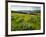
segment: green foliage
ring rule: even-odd
[[[13,13],[12,11],[11,16],[11,30],[13,31],[26,30],[39,30],[40,28],[40,16],[39,15],[35,15],[29,14],[31,15],[27,14],[25,14]]]

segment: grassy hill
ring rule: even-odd
[[[22,13],[18,13],[15,11],[11,11],[11,31],[16,31],[29,30],[39,30],[40,28],[40,15],[37,15],[41,13],[37,11],[36,13],[35,11],[29,14],[24,13],[26,14]]]

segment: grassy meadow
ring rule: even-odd
[[[11,11],[11,31],[18,31],[31,30],[40,30],[40,13],[36,13],[35,15],[35,13],[31,14],[28,14],[16,13],[16,11]]]

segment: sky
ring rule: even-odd
[[[40,7],[34,6],[22,6],[16,5],[12,5],[11,8],[11,10],[19,11],[20,10],[30,10],[31,11],[36,10],[40,10]]]

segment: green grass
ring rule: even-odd
[[[11,13],[11,31],[17,31],[30,30],[39,30],[40,28],[40,15],[34,15],[30,14],[29,16],[29,14],[25,14],[15,13]]]

